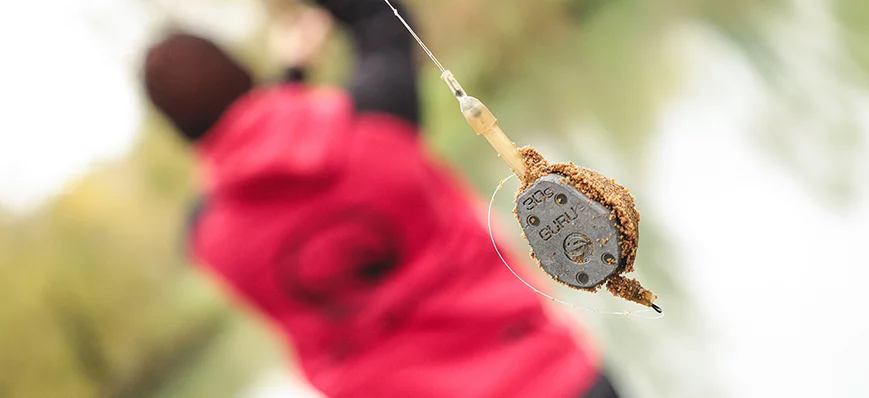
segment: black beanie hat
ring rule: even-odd
[[[197,140],[217,121],[225,110],[238,98],[252,88],[252,78],[249,72],[209,40],[188,34],[172,34],[148,50],[144,68],[144,81],[147,92],[154,105],[190,140]]]

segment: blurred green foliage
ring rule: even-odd
[[[98,166],[36,212],[23,216],[0,212],[0,378],[0,397],[233,397],[261,369],[280,360],[283,349],[252,315],[231,305],[217,286],[184,260],[183,218],[197,185],[190,153],[153,113],[144,121],[138,144],[124,159]],[[785,1],[660,0],[528,0],[426,1],[411,1],[423,38],[470,92],[486,101],[516,142],[556,148],[569,139],[599,143],[608,150],[606,161],[579,150],[553,154],[594,168],[615,160],[619,180],[631,187],[643,209],[643,153],[653,135],[660,107],[680,80],[678,66],[662,48],[662,38],[675,24],[693,20],[707,23],[742,52],[766,75],[777,75],[778,60],[762,32],[767,21],[788,7]],[[704,367],[704,321],[693,310],[673,265],[670,243],[656,227],[654,216],[645,214],[639,275],[669,304],[667,322],[638,322],[629,318],[585,317],[604,345],[615,376],[633,396],[714,396],[717,386],[712,376],[684,380],[679,377],[689,367]],[[427,135],[435,151],[464,173],[485,196],[507,171],[484,141],[470,133],[434,68],[421,58],[426,67],[422,77]],[[863,0],[835,0],[835,7],[848,50],[864,73],[854,78],[864,81],[869,68],[869,3]],[[317,81],[338,82],[347,69],[347,41],[339,38],[329,48],[331,63],[316,75]],[[261,35],[238,47],[238,53],[264,77],[275,73],[275,66],[268,62]],[[667,350],[675,344],[697,347],[684,358],[670,358]],[[593,303],[623,308],[622,304],[593,297]],[[598,131],[577,131],[576,126],[599,125]]]
[[[99,166],[43,208],[23,219],[6,218],[0,227],[0,268],[5,276],[0,283],[4,299],[0,309],[0,396],[7,397],[122,397],[155,396],[192,366],[202,361],[208,351],[219,348],[225,332],[239,323],[220,293],[183,261],[182,228],[184,205],[193,195],[191,160],[182,145],[167,134],[145,134],[128,158],[113,164]],[[251,373],[233,363],[231,372],[224,371],[221,387],[240,387]],[[167,129],[153,117],[142,128],[147,131]]]
[[[858,0],[834,0],[834,9],[838,18],[841,23],[842,33],[843,37],[852,57],[859,65],[864,73],[861,79],[865,85],[867,81],[865,74],[869,74],[869,22],[869,2]]]

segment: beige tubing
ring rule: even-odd
[[[526,168],[525,163],[514,142],[509,139],[497,124],[497,120],[488,108],[478,99],[467,94],[448,69],[441,76],[445,81],[459,101],[461,111],[469,124],[478,135],[483,135],[516,175],[524,182],[526,178]]]

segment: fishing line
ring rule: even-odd
[[[494,248],[499,257],[503,263],[514,276],[526,286],[535,292],[550,300],[558,303],[564,305],[591,313],[605,315],[619,315],[632,316],[644,319],[659,319],[663,317],[663,313],[658,313],[650,309],[646,309],[635,311],[624,310],[622,311],[606,311],[589,308],[566,302],[550,295],[540,290],[533,286],[519,275],[510,265],[506,260],[499,249],[493,234],[492,223],[492,211],[494,202],[498,193],[507,181],[516,176],[514,173],[500,181],[493,194],[489,203],[487,215],[487,223],[489,235]],[[653,312],[654,316],[640,315]]]
[[[429,57],[436,65],[439,69],[441,73],[445,73],[446,70],[434,55],[419,37],[406,21],[399,13],[397,9],[391,4],[389,0],[384,0],[386,4],[390,7],[394,14],[401,22],[422,48]]]

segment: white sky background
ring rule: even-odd
[[[690,27],[674,36],[684,47],[691,70],[684,92],[674,100],[662,119],[661,134],[649,172],[652,209],[657,220],[664,220],[665,234],[678,245],[690,294],[716,332],[710,342],[731,397],[803,396],[869,396],[869,385],[864,376],[869,373],[869,327],[862,310],[860,279],[869,277],[868,261],[859,253],[869,236],[869,196],[864,186],[854,206],[848,209],[832,209],[808,196],[807,188],[793,174],[756,145],[750,133],[767,101],[777,101],[763,92],[759,78],[729,49],[708,39],[702,30]],[[869,138],[869,117],[863,120],[863,136]],[[865,116],[869,116],[869,101],[861,106]]]
[[[764,89],[763,82],[733,50],[710,37],[701,27],[689,26],[674,32],[672,39],[682,50],[688,65],[687,83],[664,115],[652,165],[650,190],[657,219],[666,221],[666,233],[679,247],[691,292],[717,333],[711,341],[729,394],[739,397],[800,396],[869,397],[869,324],[863,311],[868,262],[863,251],[869,237],[869,194],[865,159],[869,157],[869,96],[842,85],[835,72],[822,66],[836,51],[835,29],[821,2],[799,1],[792,21],[775,27],[774,33],[785,59],[798,60],[794,84],[810,88],[821,113],[843,98],[862,126],[861,160],[852,165],[860,169],[852,183],[858,188],[855,200],[844,210],[817,199],[792,171],[770,157],[752,136],[765,111],[778,106],[782,99]],[[811,145],[813,136],[796,124],[790,138]]]
[[[261,22],[262,15],[243,1],[216,2],[205,0],[186,0],[182,2],[167,0],[30,0],[0,2],[0,123],[0,206],[19,211],[31,210],[61,189],[95,162],[123,156],[134,141],[144,105],[139,95],[137,66],[150,34],[163,21],[155,16],[169,14],[189,28],[215,35],[222,41],[243,37]]]
[[[869,237],[869,191],[863,186],[848,209],[830,209],[828,204],[812,198],[792,171],[773,159],[751,137],[758,120],[778,100],[764,90],[759,78],[738,54],[701,27],[687,26],[673,31],[670,42],[686,63],[686,84],[664,113],[660,126],[660,139],[650,153],[649,212],[654,212],[679,250],[692,295],[717,333],[709,341],[728,396],[749,397],[782,396],[869,396],[869,325],[862,310],[865,289],[860,287],[859,279],[869,277],[869,262],[861,251]],[[154,22],[140,0],[104,0],[94,1],[37,0],[0,3],[0,207],[26,212],[56,193],[95,162],[123,156],[132,143],[144,106],[138,96],[135,64]],[[780,46],[792,48],[806,58],[826,56],[836,51],[834,29],[825,13],[806,6],[793,24],[778,27]],[[225,7],[206,8],[201,1],[167,2],[186,19],[196,20],[208,10],[207,19],[220,21],[226,36],[244,35],[258,17],[229,1]],[[865,159],[869,157],[869,95],[845,93],[851,107],[861,117]],[[799,73],[806,85],[815,89],[835,83],[835,77],[807,61]],[[270,374],[250,395],[267,396],[291,385]]]
[[[18,210],[29,209],[60,189],[71,178],[80,173],[95,160],[121,155],[130,146],[141,115],[141,105],[136,97],[132,71],[122,65],[123,59],[107,50],[107,40],[88,23],[88,9],[83,2],[37,1],[0,2],[0,50],[2,57],[0,80],[0,205]]]

